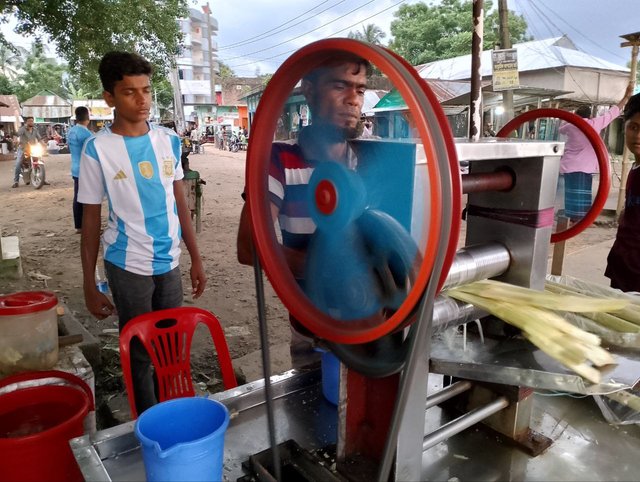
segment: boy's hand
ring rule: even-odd
[[[192,284],[192,295],[195,300],[200,297],[204,291],[205,287],[206,287],[207,279],[202,263],[198,261],[192,264],[190,271],[190,275]]]
[[[90,292],[85,291],[85,303],[90,313],[94,315],[97,319],[101,320],[115,313],[115,307],[105,295],[96,289],[89,291]]]

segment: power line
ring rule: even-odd
[[[362,5],[353,9],[345,14],[341,15],[334,19],[311,30],[297,36],[281,42],[272,46],[261,49],[241,55],[224,59],[222,59],[225,63],[231,60],[242,58],[258,53],[269,50],[297,39],[302,37],[327,26],[368,5],[372,3],[377,0],[370,0]]]
[[[580,36],[595,46],[606,52],[607,52],[621,59],[622,61],[623,57],[620,54],[607,49],[598,44],[586,36],[581,32],[575,28],[565,20],[556,12],[545,4],[542,0],[538,0],[539,2],[560,20]]]
[[[407,0],[401,0],[388,7],[373,14],[351,25],[330,34],[328,36],[332,36],[343,31],[354,27],[360,24],[365,21],[370,19],[380,14],[405,2]],[[262,62],[270,60],[296,51],[299,49],[292,49],[287,51],[280,53],[270,57],[259,59],[254,59],[254,61],[242,64],[237,64],[229,67],[233,69],[250,65],[253,65],[258,62]]]
[[[273,32],[314,10],[330,0],[326,0],[297,16],[273,28],[253,37],[225,46],[220,47],[218,50],[223,50],[242,46],[259,41],[285,31],[307,21],[312,17],[306,19],[288,27],[280,30],[277,32]],[[314,16],[316,16],[346,1],[347,0],[340,0],[340,1],[330,6],[325,9],[315,13]]]
[[[573,76],[570,69],[566,68],[562,69],[556,67],[552,67],[552,69],[561,74],[566,73],[570,76],[574,83],[587,99],[592,103],[592,100]],[[545,26],[551,32],[549,27],[546,23],[545,19],[538,14],[538,17]],[[525,11],[523,7],[522,11],[524,16],[526,17]],[[541,51],[535,50],[543,55],[547,56]]]
[[[534,5],[536,4],[532,4],[532,8],[540,13],[540,15],[546,19],[552,25],[557,29],[560,30],[546,14],[539,9],[540,8]],[[604,67],[606,68],[608,66],[602,62],[599,58],[595,57],[600,64]]]

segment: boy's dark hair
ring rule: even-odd
[[[347,63],[352,63],[358,65],[358,69],[353,73],[358,74],[363,67],[364,67],[367,78],[371,76],[372,72],[372,67],[369,61],[355,54],[348,52],[338,52],[332,54],[329,58],[318,66],[307,73],[303,76],[303,80],[315,84],[324,72],[339,65]]]
[[[88,108],[84,106],[80,106],[75,109],[75,114],[76,122],[83,122],[89,120],[90,116]]]
[[[101,60],[98,70],[101,82],[104,90],[112,94],[114,93],[114,89],[115,83],[123,79],[124,76],[146,75],[151,76],[153,71],[152,65],[146,60],[140,56],[134,53],[116,51],[112,51],[105,54]]]
[[[624,115],[623,113],[624,122],[628,120],[640,111],[640,93],[639,93],[632,96],[627,103],[624,109]]]
[[[591,115],[591,107],[587,105],[582,105],[576,109],[575,114],[583,118],[589,118]]]

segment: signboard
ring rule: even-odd
[[[492,50],[492,73],[493,90],[496,91],[515,89],[519,87],[519,79],[517,57],[517,49]]]
[[[184,95],[204,95],[211,96],[211,86],[210,81],[206,80],[180,80],[179,82],[181,93]]]

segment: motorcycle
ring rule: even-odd
[[[23,154],[21,165],[21,171],[20,175],[26,185],[32,184],[35,189],[40,189],[45,183],[45,165],[42,157],[44,153],[44,148],[42,144],[38,143],[28,144]]]
[[[229,150],[233,152],[237,152],[240,150],[245,150],[247,145],[246,137],[242,134],[232,134],[229,141]]]

